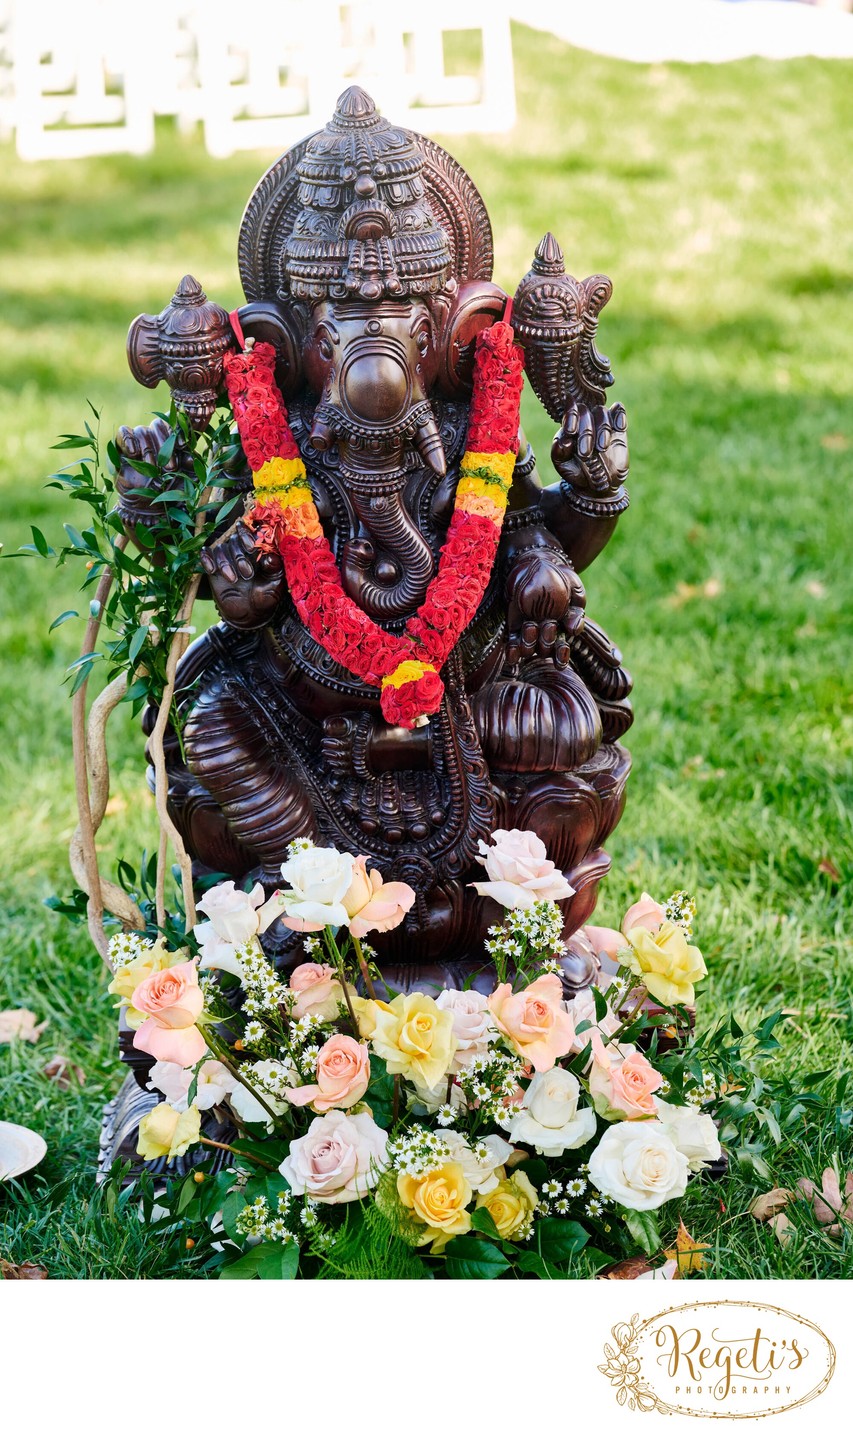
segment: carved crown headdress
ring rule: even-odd
[[[366,299],[436,293],[462,279],[491,279],[493,238],[484,202],[466,172],[435,142],[384,120],[365,91],[353,85],[340,96],[333,118],[325,128],[297,144],[270,168],[248,202],[240,232],[239,267],[247,300],[362,297]]]

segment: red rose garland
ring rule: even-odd
[[[321,526],[301,456],[289,426],[285,406],[274,377],[275,351],[271,344],[250,342],[244,352],[224,357],[226,385],[246,458],[254,474],[255,504],[246,519],[261,546],[280,551],[291,596],[302,622],[330,656],[364,681],[380,689],[381,710],[388,723],[413,728],[439,709],[444,689],[438,671],[478,609],[493,569],[517,451],[523,356],[508,322],[497,322],[477,337],[466,453],[462,457],[455,507],[437,569],[420,607],[400,637],[383,630],[345,593],[335,559]]]

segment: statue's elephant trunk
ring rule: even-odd
[[[373,552],[360,550],[357,543],[347,547],[343,560],[343,572],[349,590],[366,611],[377,619],[387,621],[409,614],[422,602],[426,588],[434,572],[435,562],[429,545],[411,518],[399,492],[369,495],[351,491],[350,498],[358,518],[370,537],[383,552],[382,558],[375,564]]]

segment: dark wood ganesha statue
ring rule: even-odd
[[[198,868],[277,887],[288,844],[299,835],[367,856],[386,878],[410,882],[420,899],[404,925],[378,939],[380,965],[399,987],[432,981],[459,987],[482,962],[482,939],[500,911],[466,885],[483,876],[477,845],[496,828],[535,829],[576,892],[563,903],[567,937],[588,920],[609,861],[603,846],[621,816],[630,758],[619,741],[631,723],[630,680],[617,649],[587,614],[580,574],[603,549],[628,501],[623,483],[628,467],[624,409],[606,404],[607,364],[595,349],[597,318],[612,289],[603,275],[579,282],[566,275],[560,248],[549,233],[515,296],[510,318],[531,385],[559,428],[550,454],[558,478],[544,485],[522,434],[495,563],[482,602],[443,667],[444,697],[429,721],[408,730],[383,719],[378,692],[337,662],[298,617],[279,556],[260,547],[246,522],[212,535],[202,557],[207,589],[221,620],[192,645],[178,675],[184,742],[170,747],[170,809]],[[248,203],[240,231],[239,267],[246,298],[234,328],[275,348],[276,376],[344,590],[387,634],[399,634],[424,601],[451,519],[469,418],[475,338],[505,314],[508,298],[492,281],[492,236],[485,205],[467,173],[436,143],[386,122],[362,89],[347,89],[325,129],[290,149],[263,177]],[[227,315],[187,276],[164,314],[138,318],[128,339],[131,369],[149,387],[164,377],[196,426],[207,423],[222,386],[222,356],[238,347]],[[161,420],[151,428],[119,431],[121,512],[131,533],[150,515],[150,482],[133,468],[166,437]],[[589,983],[595,960],[579,939],[565,959],[567,986]],[[284,964],[301,960],[298,935],[270,930]]]

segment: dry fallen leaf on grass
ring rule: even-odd
[[[605,1268],[597,1274],[599,1279],[610,1280],[635,1280],[651,1271],[651,1264],[645,1256],[635,1256],[617,1262]]]
[[[825,585],[819,580],[810,580],[805,583],[805,588],[808,594],[817,599],[822,599],[826,598],[828,592]]]
[[[19,1266],[0,1258],[0,1279],[5,1280],[40,1280],[49,1278],[47,1270],[31,1262],[25,1262]]]
[[[20,1009],[0,1011],[0,1044],[9,1043],[15,1039],[23,1040],[35,1043],[47,1027],[49,1019],[37,1024],[36,1015],[28,1009]]]
[[[786,1246],[793,1236],[795,1230],[788,1217],[786,1211],[780,1211],[769,1219],[769,1225],[782,1246]]]
[[[794,1195],[790,1190],[783,1188],[775,1188],[758,1196],[750,1206],[749,1211],[758,1222],[766,1222],[784,1210],[788,1203]]]
[[[836,883],[841,881],[841,873],[833,861],[827,857],[823,857],[817,865],[819,872],[824,874]]]
[[[63,1091],[67,1091],[74,1081],[81,1087],[85,1084],[86,1078],[84,1070],[79,1066],[72,1063],[70,1059],[60,1054],[55,1054],[42,1070],[44,1076],[53,1081]]]
[[[853,1223],[853,1172],[848,1172],[846,1176],[844,1194],[841,1193],[838,1176],[832,1168],[826,1168],[822,1176],[822,1189],[818,1190],[816,1184],[808,1178],[800,1178],[797,1184],[798,1191],[806,1200],[810,1201],[817,1221],[832,1236],[840,1236],[842,1231],[842,1223]]]
[[[709,1249],[710,1244],[698,1242],[691,1236],[680,1217],[674,1248],[665,1250],[664,1255],[667,1259],[676,1263],[679,1277],[684,1277],[692,1272],[701,1271],[707,1266],[703,1253]]]
[[[820,441],[821,446],[829,451],[840,452],[846,451],[850,446],[850,441],[847,436],[842,433],[830,433],[825,435],[821,436]]]
[[[698,585],[689,584],[683,581],[679,581],[674,592],[665,601],[670,608],[679,608],[696,598],[715,599],[723,592],[723,584],[717,577],[711,577],[702,584]]]

